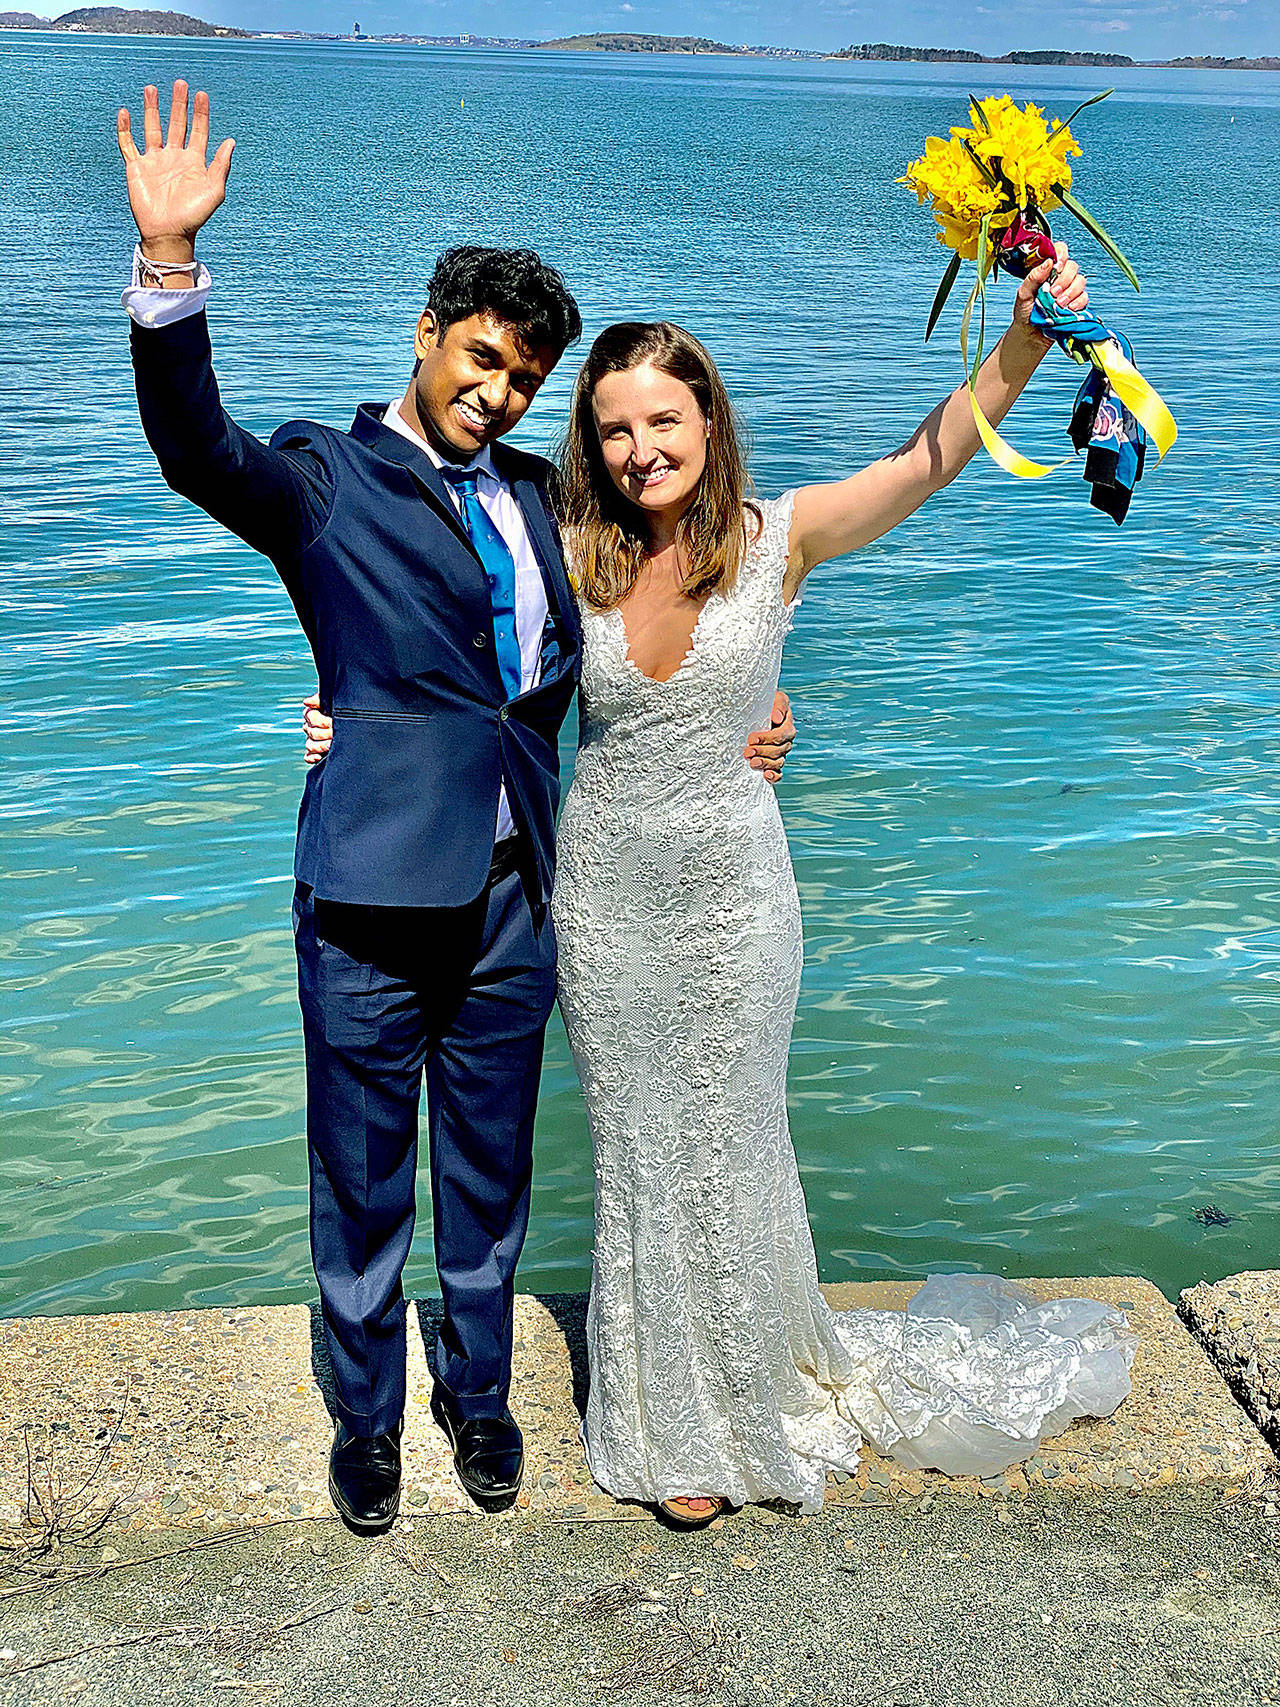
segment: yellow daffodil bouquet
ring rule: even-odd
[[[1072,214],[1111,256],[1137,290],[1138,276],[1116,244],[1073,194],[1070,157],[1083,154],[1069,127],[1079,114],[1113,92],[1106,91],[1078,105],[1066,120],[1050,123],[1033,102],[1021,108],[1007,95],[970,100],[970,125],[952,127],[948,137],[929,136],[922,156],[911,163],[901,181],[915,190],[920,206],[929,203],[938,227],[937,240],[953,252],[934,299],[924,336],[930,337],[964,262],[976,262],[976,278],[962,317],[961,347],[976,424],[988,451],[1007,470],[1025,477],[1041,477],[1064,465],[1035,464],[1012,449],[984,417],[972,390],[983,355],[986,284],[996,268],[1021,278],[1043,261],[1057,259],[1046,214],[1062,207]],[[1077,450],[1088,448],[1085,477],[1093,487],[1093,503],[1122,521],[1134,483],[1140,477],[1148,435],[1162,458],[1176,437],[1176,427],[1165,405],[1133,365],[1131,346],[1088,311],[1078,315],[1059,307],[1047,290],[1039,290],[1031,323],[1092,372],[1079,393],[1069,430]],[[976,305],[980,315],[977,351],[971,363],[968,350],[969,325]]]

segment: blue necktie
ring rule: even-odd
[[[515,618],[515,565],[511,551],[479,500],[477,470],[444,464],[439,472],[459,494],[466,529],[486,571],[491,596],[496,654],[501,676],[509,699],[520,695],[522,682],[521,656]]]

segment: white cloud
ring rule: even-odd
[[[1127,21],[1120,19],[1112,19],[1101,23],[1098,27],[1102,33],[1111,33],[1128,31],[1131,26]]]

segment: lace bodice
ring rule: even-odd
[[[713,593],[701,610],[685,657],[669,680],[656,682],[629,660],[626,627],[621,612],[585,609],[579,743],[574,786],[590,794],[593,811],[606,806],[632,822],[650,806],[653,791],[678,817],[698,818],[698,803],[713,795],[721,805],[726,788],[733,798],[756,802],[772,796],[767,783],[743,761],[742,751],[749,733],[768,724],[779,675],[783,646],[796,606],[782,604],[780,563],[785,564],[792,501],[791,495],[762,505],[762,529],[750,547],[734,587],[727,594]]]

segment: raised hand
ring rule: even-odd
[[[194,236],[223,202],[234,146],[233,139],[222,141],[211,162],[207,160],[209,129],[209,96],[202,90],[195,95],[188,136],[188,84],[178,81],[174,83],[167,139],[162,134],[158,90],[152,85],[144,89],[144,152],[140,152],[132,137],[129,111],[122,108],[118,113],[117,138],[126,169],[130,207],[138,227],[144,255],[155,261],[180,263],[194,256]]]
[[[1055,243],[1057,262],[1045,261],[1035,268],[1021,281],[1014,306],[1013,324],[1043,339],[1044,335],[1030,325],[1030,317],[1038,289],[1045,286],[1056,302],[1072,313],[1082,313],[1087,306],[1088,295],[1085,277],[1063,243]]]

